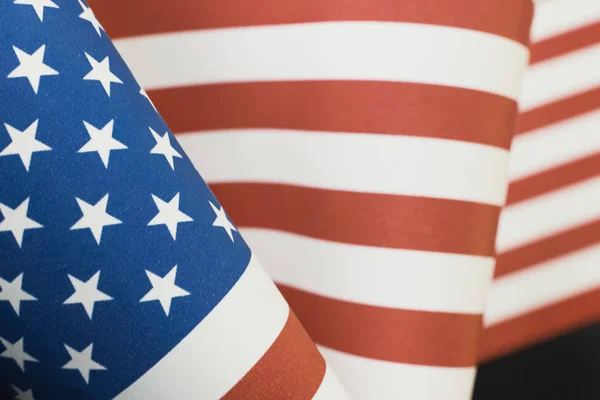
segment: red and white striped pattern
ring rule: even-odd
[[[485,330],[481,341],[480,356],[484,361],[600,318],[600,2],[593,0],[538,0],[535,5],[535,14],[532,30],[531,64],[525,75],[520,102],[521,112],[510,158],[510,184],[506,208],[502,211],[496,245],[499,254],[494,283],[491,289],[485,314]]]
[[[527,38],[532,11],[530,0],[475,0],[400,2],[393,0],[294,0],[261,6],[240,0],[224,3],[213,0],[146,1],[141,13],[136,2],[119,0],[119,14],[111,9],[117,2],[98,1],[95,10],[120,51],[190,156],[258,255],[299,318],[354,398],[469,399],[473,382],[485,295],[492,280],[497,220],[506,195],[509,148],[517,112],[516,102],[528,59]]]

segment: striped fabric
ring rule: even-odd
[[[536,4],[535,15],[531,33],[531,64],[525,75],[517,133],[512,144],[509,175],[510,184],[506,206],[502,212],[497,240],[498,261],[485,315],[485,327],[479,355],[485,361],[600,318],[600,2],[593,0],[538,0]]]
[[[146,0],[143,8],[134,0],[119,0],[120,12],[113,11],[116,2],[96,1],[92,4],[118,48],[193,161],[254,249],[305,327],[354,399],[469,399],[472,388],[486,294],[493,277],[495,236],[499,214],[506,197],[508,153],[517,115],[517,100],[529,56],[528,35],[533,8],[530,0],[425,0],[418,2],[389,0],[319,1],[294,0],[259,6],[248,1],[184,0]]]

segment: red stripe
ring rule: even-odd
[[[517,134],[523,134],[538,128],[572,118],[577,116],[600,108],[600,86],[589,90],[545,105],[525,112],[519,115],[517,123]]]
[[[562,232],[553,236],[498,255],[497,265],[495,271],[495,279],[521,270],[526,268],[581,249],[600,242],[600,218],[584,225]]]
[[[482,320],[481,315],[459,314],[405,310],[372,306],[342,301],[309,293],[283,285],[278,285],[280,290],[312,338],[317,343],[339,351],[368,358],[401,363],[456,367],[465,367],[475,365],[477,354],[476,344],[480,332]]]
[[[503,97],[483,92],[440,86],[410,83],[355,81],[301,81],[297,82],[265,82],[205,85],[155,90],[150,92],[150,96],[168,125],[176,133],[194,131],[243,128],[268,128],[405,135],[451,139],[485,144],[509,149],[512,137],[517,110],[516,102]]]
[[[226,400],[243,399],[250,400],[279,399],[304,400],[312,398],[319,388],[324,377],[326,368],[325,361],[296,317],[290,309],[288,319],[279,336],[263,356],[243,378],[221,399]]]
[[[253,227],[280,230],[333,241],[379,247],[400,248],[489,256],[494,255],[494,239],[500,207],[476,203],[431,198],[338,191],[267,183],[217,183],[210,186],[236,224],[241,227]]]
[[[600,175],[600,153],[566,164],[558,166],[535,175],[515,181],[510,183],[508,193],[506,204],[510,205],[568,186]]]
[[[575,296],[563,301],[487,328],[483,332],[480,343],[479,356],[479,362],[485,362],[544,340],[600,319],[600,288]]]
[[[561,35],[557,36],[532,44],[531,49],[531,53],[530,64],[534,64],[572,52],[590,46],[600,43],[600,22],[598,22],[587,26],[582,27]]]
[[[329,21],[379,21],[420,23],[450,26],[482,31],[502,36],[527,44],[529,28],[533,12],[531,0],[504,0],[500,2],[493,0],[421,0],[417,2],[389,0],[297,0],[275,1],[260,4],[244,0],[230,0],[225,3],[219,0],[144,0],[143,5],[137,0],[88,0],[97,16],[112,38],[188,30]],[[113,9],[118,6],[118,13]]]

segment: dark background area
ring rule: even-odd
[[[485,364],[479,368],[472,400],[600,400],[600,323],[596,324],[556,338]]]

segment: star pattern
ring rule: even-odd
[[[6,52],[4,75],[0,77],[0,96],[7,118],[0,121],[0,171],[6,185],[0,187],[0,252],[5,263],[0,265],[0,312],[6,321],[0,321],[0,369],[5,386],[0,391],[19,400],[35,400],[34,395],[69,399],[75,386],[83,389],[84,383],[101,384],[106,398],[114,398],[123,387],[123,377],[139,377],[172,349],[175,341],[160,339],[166,337],[181,339],[211,311],[206,306],[228,291],[235,279],[223,279],[222,271],[230,277],[243,273],[251,255],[245,244],[233,245],[235,228],[217,201],[205,203],[212,196],[207,186],[188,184],[191,167],[145,90],[132,77],[85,0],[10,0],[0,5],[0,23],[5,34],[0,35],[0,45]],[[211,246],[201,246],[206,238]]]
[[[5,349],[3,353],[0,353],[0,357],[6,358],[13,359],[21,370],[21,371],[25,372],[25,361],[34,362],[39,362],[38,360],[30,355],[24,351],[24,338],[19,339],[18,341],[13,344],[4,338],[0,337],[0,341]]]
[[[37,94],[42,76],[47,76],[58,75],[58,72],[43,62],[45,51],[45,45],[42,45],[31,55],[13,45],[13,49],[19,61],[20,65],[8,74],[8,78],[27,78],[35,94]]]
[[[42,228],[42,225],[28,217],[27,215],[29,204],[29,198],[26,198],[20,205],[13,209],[4,204],[0,203],[0,213],[2,213],[4,220],[0,224],[0,232],[11,232],[19,247],[22,247],[23,238],[25,230]]]
[[[78,153],[97,152],[106,168],[108,168],[108,165],[111,151],[116,150],[123,150],[128,148],[124,144],[113,138],[113,134],[114,120],[110,120],[103,128],[99,129],[90,124],[85,121],[83,121],[85,127],[90,137],[90,139],[84,146],[79,149]]]
[[[163,155],[168,162],[173,171],[174,169],[174,157],[182,158],[182,155],[174,149],[171,145],[168,133],[166,131],[162,137],[151,128],[149,128],[153,137],[156,141],[156,145],[151,149],[150,153]]]
[[[92,10],[88,7],[80,0],[78,0],[79,3],[83,11],[78,17],[89,22],[94,28],[98,34],[100,37],[101,35],[101,29],[104,30],[104,29],[100,24],[94,14]]]
[[[11,384],[11,388],[15,391],[16,395],[14,398],[16,400],[35,400],[32,389],[26,390],[22,390],[15,385]]]
[[[92,343],[80,352],[65,344],[64,346],[69,354],[71,360],[62,367],[62,369],[67,369],[78,370],[87,384],[89,384],[90,372],[94,370],[106,370],[106,368],[92,359],[93,343]]]
[[[26,170],[29,171],[31,160],[33,153],[52,150],[49,146],[36,139],[38,120],[35,120],[32,124],[23,131],[21,131],[5,123],[4,125],[10,137],[11,143],[4,148],[0,153],[0,157],[11,155],[18,155]]]
[[[63,304],[81,304],[84,308],[91,321],[94,308],[96,302],[113,300],[113,298],[102,292],[97,289],[100,275],[100,271],[97,271],[86,283],[68,274],[68,276],[75,291]]]
[[[190,293],[176,285],[175,282],[177,270],[177,264],[162,278],[147,270],[145,271],[152,286],[152,288],[139,302],[159,301],[166,315],[168,316],[173,298],[188,296]]]
[[[71,230],[90,229],[98,245],[100,244],[102,233],[105,226],[117,225],[123,222],[106,212],[109,196],[108,193],[102,198],[96,204],[92,205],[83,200],[76,198],[76,200],[83,215],[71,228]]]
[[[43,21],[44,7],[55,8],[60,8],[53,1],[49,0],[15,0],[13,4],[24,5],[28,5],[32,6],[40,21]]]
[[[37,300],[36,298],[22,289],[23,273],[21,273],[11,282],[7,281],[0,277],[0,301],[8,301],[18,316],[20,313],[20,306],[22,301],[33,301]]]
[[[169,202],[165,202],[153,194],[152,199],[154,200],[155,204],[159,211],[157,215],[148,223],[148,226],[160,225],[162,224],[166,225],[173,239],[176,240],[177,230],[178,223],[194,221],[193,219],[179,210],[179,205],[180,195],[178,192]]]
[[[228,218],[222,206],[218,209],[210,200],[209,203],[214,212],[216,216],[212,226],[218,227],[222,227],[226,232],[233,243],[234,240],[233,234],[232,232],[237,230]]]
[[[111,93],[111,83],[116,83],[123,84],[123,82],[115,75],[110,71],[110,63],[108,55],[100,62],[99,62],[87,53],[84,53],[87,59],[92,68],[92,69],[88,74],[84,76],[83,80],[92,80],[100,82],[109,97]]]

